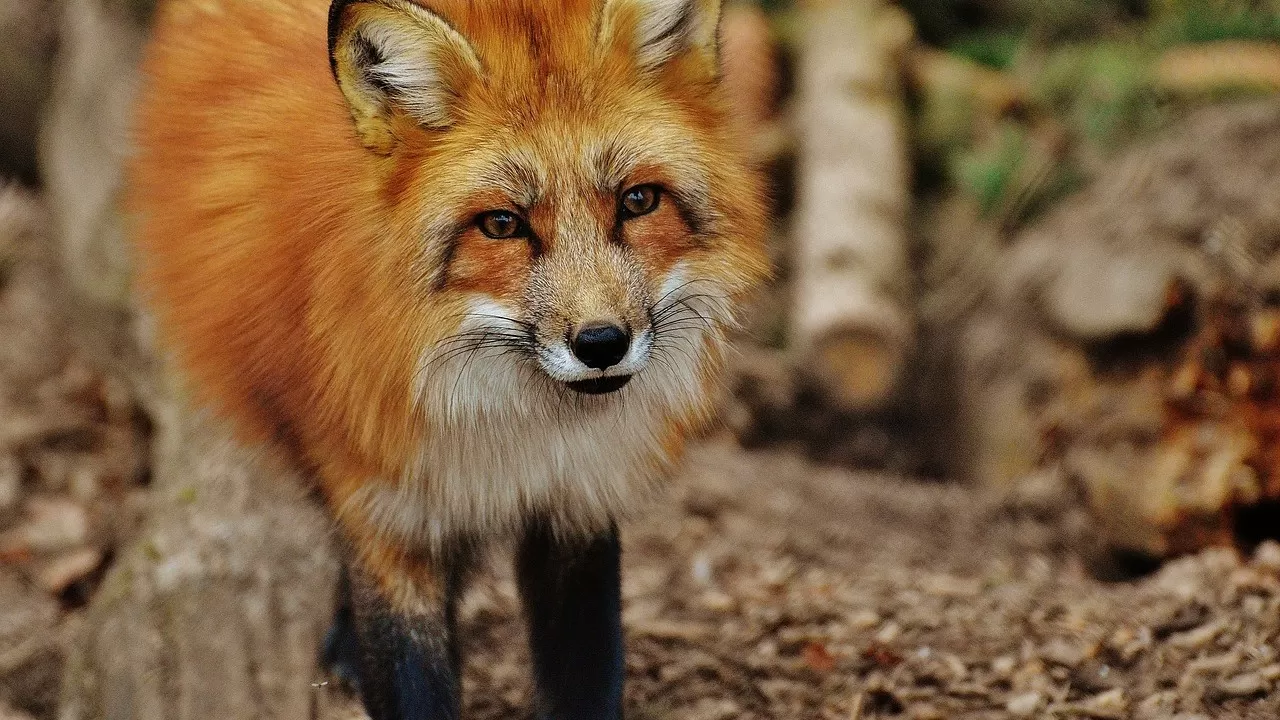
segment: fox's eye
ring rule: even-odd
[[[476,223],[484,235],[493,239],[507,239],[527,236],[527,230],[524,222],[517,214],[504,210],[485,212],[478,217]]]
[[[621,199],[621,207],[624,218],[632,218],[647,214],[655,210],[659,203],[660,193],[658,188],[653,185],[641,185],[629,189],[624,192]]]

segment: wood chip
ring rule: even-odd
[[[83,548],[56,557],[39,572],[35,583],[51,594],[59,595],[73,584],[89,576],[102,564],[104,553],[98,548]]]
[[[25,518],[18,526],[0,536],[0,554],[20,553],[24,551],[37,553],[56,552],[73,549],[85,545],[89,531],[89,519],[85,508],[67,499],[54,497],[33,497],[27,503]]]

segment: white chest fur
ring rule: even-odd
[[[707,403],[709,358],[719,355],[727,313],[717,306],[697,309],[709,322],[672,322],[666,334],[658,326],[631,383],[611,395],[578,395],[511,348],[484,346],[472,352],[450,353],[444,363],[428,352],[414,392],[431,423],[428,436],[413,462],[394,483],[367,483],[354,500],[380,530],[413,545],[430,547],[461,533],[488,536],[512,533],[531,517],[541,517],[565,533],[601,530],[651,492],[671,470],[667,436],[675,421]],[[510,315],[509,309],[482,303],[472,315],[489,323]],[[668,282],[683,288],[678,276]],[[671,303],[681,299],[670,291]]]

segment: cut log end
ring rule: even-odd
[[[906,347],[899,339],[889,334],[858,328],[830,332],[816,342],[812,355],[815,362],[814,374],[844,406],[857,410],[868,410],[882,406],[897,388]]]

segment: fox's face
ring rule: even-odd
[[[607,394],[634,383],[647,388],[636,401],[654,405],[690,405],[714,374],[736,301],[768,272],[762,244],[764,217],[758,180],[735,150],[717,88],[716,31],[720,0],[504,0],[415,4],[406,0],[335,2],[330,19],[332,64],[363,144],[385,164],[384,200],[394,220],[388,233],[412,240],[397,246],[400,261],[388,264],[424,301],[416,384],[422,401],[442,404],[509,402],[541,386],[560,393]]]

